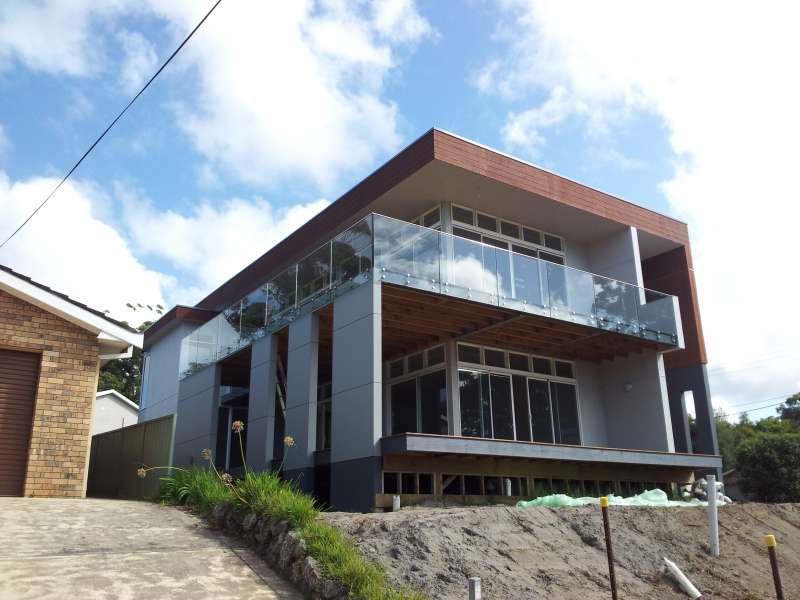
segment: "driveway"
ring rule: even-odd
[[[123,600],[208,599],[299,600],[303,597],[241,543],[209,529],[198,518],[178,509],[145,502],[91,499],[0,498],[0,596],[3,600],[79,598],[83,599]]]

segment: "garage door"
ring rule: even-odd
[[[40,361],[40,355],[31,353],[19,352],[0,349],[0,496],[21,496],[23,491],[32,424]]]

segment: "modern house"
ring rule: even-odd
[[[501,501],[556,491],[585,494],[634,492],[644,487],[689,481],[695,472],[720,469],[706,373],[706,361],[687,227],[684,223],[595,190],[457,136],[433,128],[280,243],[193,307],[175,307],[147,331],[142,420],[176,412],[175,464],[197,463],[202,448],[212,448],[218,466],[235,471],[242,463],[231,422],[246,421],[246,463],[254,469],[282,465],[285,473],[335,509],[363,510],[390,505],[392,495],[401,494],[403,503],[443,497],[470,502],[490,498]],[[693,394],[699,430],[699,448],[690,448],[685,393]]]
[[[130,357],[134,346],[142,348],[142,334],[90,307],[10,269],[0,264],[0,496],[57,496],[80,497],[85,495],[93,410],[100,366],[109,360]]]
[[[138,420],[139,406],[124,395],[113,389],[96,392],[91,433],[94,435],[136,424]]]

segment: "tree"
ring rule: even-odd
[[[130,358],[111,360],[100,369],[97,391],[102,391],[113,389],[124,395],[134,402],[138,404],[141,384],[143,360],[143,351],[135,347]],[[139,332],[144,332],[153,322],[147,321],[138,327]]]
[[[742,490],[757,501],[766,502],[800,502],[800,433],[759,433],[739,444],[736,455]]]
[[[792,422],[800,427],[800,393],[796,393],[787,399],[782,406],[779,406],[777,410],[780,416],[781,420]]]

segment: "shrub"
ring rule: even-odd
[[[800,502],[800,433],[781,433],[779,434],[761,434],[745,441],[737,447],[736,455],[742,489],[755,500],[765,502]]]
[[[231,499],[230,492],[214,471],[196,466],[185,470],[176,470],[173,475],[162,478],[161,495],[162,501],[169,504],[184,505],[194,508],[206,517],[210,515],[215,505]]]

